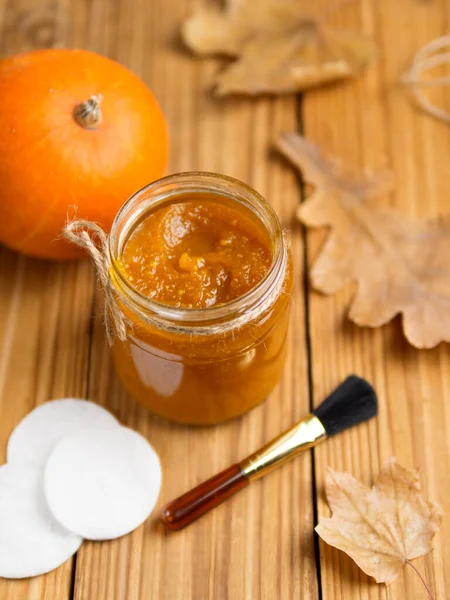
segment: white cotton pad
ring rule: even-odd
[[[117,538],[133,530],[146,519],[156,504],[161,484],[161,469],[158,456],[147,441],[139,434],[128,428],[119,427],[107,429],[87,429],[60,440],[51,453],[45,469],[44,486],[47,502],[54,516],[63,526],[87,539],[96,540]]]
[[[16,427],[10,436],[7,448],[7,462],[11,464],[30,464],[44,466],[50,453],[57,441],[63,437],[79,430],[92,427],[97,428],[120,426],[114,416],[102,407],[90,401],[79,399],[66,398],[47,402],[39,406],[29,413]]]
[[[62,527],[53,517],[46,502],[43,490],[43,473],[41,468],[22,465],[7,465],[0,466],[0,577],[11,578],[19,578],[35,576],[51,571],[69,559],[80,547],[82,538]]]

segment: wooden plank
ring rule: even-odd
[[[86,262],[59,265],[21,257],[2,247],[0,251],[0,328],[2,332],[0,355],[0,443],[2,459],[6,458],[6,443],[13,428],[32,408],[48,399],[67,396],[85,396],[89,342],[89,318],[92,302],[92,270]],[[68,561],[59,569],[45,576],[22,582],[0,579],[0,598],[11,600],[65,600],[69,598],[72,568],[72,561]]]
[[[429,217],[448,212],[450,186],[448,177],[449,149],[448,127],[417,111],[397,82],[412,56],[420,46],[448,30],[448,18],[444,1],[426,2],[403,0],[387,3],[374,0],[363,0],[348,4],[335,14],[333,22],[339,25],[360,29],[374,36],[380,47],[380,60],[356,81],[306,94],[303,105],[305,135],[348,165],[364,170],[387,166],[394,171],[395,193],[380,199],[412,216]],[[374,383],[380,398],[380,415],[377,421],[332,440],[315,451],[320,516],[330,514],[322,493],[326,466],[349,471],[369,485],[385,458],[395,454],[402,465],[420,467],[425,493],[441,504],[448,515],[450,508],[450,451],[449,403],[450,351],[448,344],[429,351],[417,351],[403,340],[399,321],[377,330],[361,329],[346,321],[345,314],[353,290],[346,289],[332,298],[310,293],[310,315],[314,396],[316,403],[349,372],[360,373]],[[365,598],[426,598],[426,593],[416,575],[408,568],[391,587],[378,586],[366,577],[346,555],[320,543],[322,598],[329,600]],[[433,553],[414,562],[439,600],[450,596],[450,523],[445,518],[441,531],[435,540]],[[314,258],[323,239],[323,233],[312,232],[308,235],[310,260]],[[449,108],[448,97],[436,89],[435,98]]]
[[[116,541],[102,544],[86,543],[78,554],[74,597],[79,600],[188,599],[317,598],[312,531],[313,515],[311,469],[309,456],[275,473],[268,479],[255,484],[187,530],[176,534],[167,534],[153,518],[131,535]],[[178,0],[145,2],[141,0],[92,1],[78,24],[79,31],[89,31],[83,44],[119,60],[142,76],[156,94],[168,118],[172,142],[170,172],[201,168],[221,172],[243,179],[268,197],[278,211],[285,227],[290,227],[294,209],[299,199],[295,176],[284,163],[269,158],[268,147],[278,130],[296,128],[295,99],[223,101],[212,99],[209,88],[218,63],[196,61],[177,46],[178,25],[189,10],[188,4]],[[161,456],[164,472],[162,503],[244,456],[301,417],[308,409],[304,320],[301,284],[302,246],[298,229],[292,241],[297,273],[290,355],[283,380],[275,393],[262,405],[240,420],[210,428],[188,428],[169,424],[152,417],[125,394],[113,371],[100,319],[95,322],[89,387],[92,398],[107,406],[127,424],[147,436]]]
[[[93,270],[86,261],[61,264],[30,259],[16,254],[2,247],[0,251],[0,329],[2,333],[0,348],[0,446],[2,458],[6,457],[6,443],[13,428],[32,408],[48,399],[67,396],[85,396],[86,392],[90,330],[90,319],[93,297]],[[64,41],[65,12],[58,14],[57,7],[43,1],[16,0],[17,2],[0,2],[0,55],[5,55],[38,47],[55,45]],[[60,568],[45,576],[24,580],[11,581],[0,579],[0,598],[11,600],[66,600],[70,598],[73,561],[69,560]]]

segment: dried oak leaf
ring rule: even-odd
[[[317,533],[327,543],[347,553],[365,573],[373,577],[377,583],[391,584],[405,565],[414,559],[427,554],[431,551],[431,542],[441,523],[443,512],[439,506],[423,497],[417,471],[405,469],[397,463],[395,458],[390,458],[384,464],[373,487],[369,488],[363,485],[347,473],[341,473],[328,469],[326,480],[326,491],[328,502],[333,513],[331,518],[322,518],[316,529]]]
[[[336,80],[357,75],[376,55],[375,45],[369,38],[357,32],[337,30],[319,23],[317,19],[306,17],[302,3],[297,0],[244,0],[240,2],[228,2],[226,9],[222,10],[209,5],[200,8],[182,24],[181,33],[185,42],[193,52],[200,55],[223,54],[237,58],[217,79],[216,93],[223,95],[233,93],[257,94],[266,93],[288,93]]]
[[[396,211],[378,209],[373,199],[390,187],[387,174],[380,174],[371,180],[354,181],[344,177],[336,165],[324,159],[318,147],[296,134],[284,134],[277,142],[278,149],[301,170],[306,181],[315,187],[315,192],[299,209],[299,218],[310,227],[329,226],[331,231],[321,252],[311,268],[311,280],[314,287],[325,294],[332,294],[351,281],[358,282],[358,288],[349,310],[349,318],[358,325],[375,327],[385,324],[398,314],[403,314],[403,330],[410,343],[419,348],[432,348],[442,341],[450,341],[450,221],[446,220],[433,222],[413,221]]]

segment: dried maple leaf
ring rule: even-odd
[[[317,19],[306,17],[304,9],[298,0],[244,0],[240,2],[228,2],[226,9],[222,11],[210,5],[202,7],[183,23],[181,31],[184,40],[191,50],[199,55],[222,54],[237,57],[236,61],[218,77],[216,92],[220,94],[241,93],[249,94],[294,92],[313,86],[356,75],[376,56],[375,44],[367,37],[357,32],[337,30],[319,23]]]
[[[332,294],[351,281],[358,282],[358,288],[349,310],[349,316],[357,325],[376,327],[386,323],[398,314],[403,314],[403,327],[405,335],[411,344],[419,348],[430,348],[443,341],[450,341],[450,225],[449,221],[433,222],[412,221],[397,211],[377,209],[373,198],[389,187],[385,173],[366,181],[353,181],[343,176],[335,165],[324,159],[317,147],[297,134],[286,134],[279,139],[277,146],[302,172],[306,181],[315,186],[315,193],[299,208],[299,218],[306,224],[312,226],[328,226],[332,229],[323,248],[311,270],[311,280],[314,287],[323,293]]]
[[[373,487],[369,488],[363,485],[347,473],[341,473],[328,469],[326,481],[326,491],[328,502],[333,513],[331,518],[322,518],[316,530],[320,537],[329,544],[347,553],[365,573],[373,577],[377,583],[391,584],[405,565],[414,559],[427,554],[431,551],[431,542],[441,523],[443,512],[438,505],[425,499],[422,495],[417,471],[406,469],[396,463],[396,458],[390,458],[384,464]]]

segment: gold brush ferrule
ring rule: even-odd
[[[286,462],[306,450],[316,445],[327,438],[324,426],[314,414],[308,414],[304,419],[251,455],[239,463],[241,469],[245,476],[251,481],[263,476],[276,467]]]

